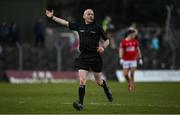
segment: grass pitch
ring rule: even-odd
[[[114,98],[114,102],[108,102],[103,91],[101,87],[97,86],[95,82],[88,81],[86,87],[85,105],[83,111],[79,111],[75,110],[72,106],[73,101],[74,101],[78,98],[77,93],[78,89],[78,83],[66,83],[50,84],[52,83],[46,84],[18,84],[0,83],[0,114],[35,114],[33,113],[40,114],[62,114],[60,113],[76,114],[127,114],[125,113],[132,114],[137,114],[141,113],[146,114],[161,114],[176,113],[176,114],[180,113],[180,83],[136,83],[136,88],[134,92],[127,92],[127,83],[121,83],[113,81],[109,81],[108,84],[113,94]]]

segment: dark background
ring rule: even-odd
[[[139,31],[140,44],[143,55],[144,65],[137,69],[152,69],[156,70],[163,69],[180,69],[180,64],[179,60],[180,52],[179,54],[180,46],[180,0],[0,0],[0,23],[6,22],[8,27],[13,22],[17,24],[19,31],[19,38],[18,45],[5,44],[0,47],[0,76],[3,76],[6,70],[47,70],[70,71],[74,71],[73,66],[73,61],[78,54],[74,49],[72,52],[71,45],[72,39],[67,36],[62,36],[62,34],[72,33],[72,32],[49,19],[45,15],[45,9],[54,10],[54,15],[65,19],[69,21],[76,22],[83,21],[82,16],[85,9],[90,8],[94,10],[95,14],[95,20],[100,26],[106,16],[110,16],[112,20],[111,22],[114,26],[113,30],[111,30],[116,47],[114,48],[110,46],[106,51],[104,55],[104,65],[103,72],[110,78],[114,78],[116,69],[122,69],[119,64],[118,51],[119,44],[123,37],[123,33],[127,27],[134,23],[138,27]],[[36,40],[34,30],[35,24],[40,17],[43,20],[45,32],[44,34],[45,42],[43,47],[34,45]],[[158,36],[160,48],[157,50],[152,49],[150,45],[153,37],[157,37]],[[171,10],[171,18],[167,27],[167,5]],[[153,35],[157,29],[162,30],[155,36]],[[59,51],[54,43],[59,43],[60,49]],[[60,54],[60,62],[58,59]],[[166,31],[168,27],[168,32]]]

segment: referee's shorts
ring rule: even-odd
[[[99,53],[81,53],[78,58],[75,59],[75,65],[74,63],[75,69],[79,69],[77,70],[81,69],[88,70],[86,71],[100,72],[102,71],[103,61],[102,63],[102,58]]]

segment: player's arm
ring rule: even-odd
[[[123,48],[119,48],[119,58],[122,59],[123,57],[124,52]]]
[[[139,47],[137,47],[138,57],[140,59],[142,59],[142,55],[141,51]]]
[[[54,21],[64,26],[69,27],[69,22],[61,18],[54,16],[54,13],[52,9],[52,11],[46,10],[46,15],[47,17],[52,19]]]
[[[137,47],[138,57],[140,66],[141,65],[143,64],[142,55],[140,48],[141,47]]]
[[[120,44],[119,49],[119,58],[122,59],[124,54],[124,43],[123,40]]]
[[[124,60],[123,61],[124,50],[122,44],[123,46],[122,42],[120,45],[119,52],[119,60],[120,58],[119,63],[122,64],[123,64]]]

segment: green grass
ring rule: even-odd
[[[136,87],[135,92],[127,92],[127,83],[108,82],[110,88],[111,88],[114,98],[114,102],[108,102],[103,92],[102,88],[96,85],[95,82],[87,81],[86,91],[85,102],[84,101],[85,107],[83,111],[76,111],[72,106],[73,101],[77,99],[77,91],[78,83],[70,83],[48,84],[18,84],[0,83],[0,113],[3,114],[23,114],[27,113],[30,114],[37,113],[35,114],[46,113],[50,114],[63,113],[76,114],[85,113],[92,114],[90,113],[103,114],[115,114],[126,113],[130,114],[135,113],[152,114],[156,113],[157,114],[180,113],[180,83],[136,83]]]

